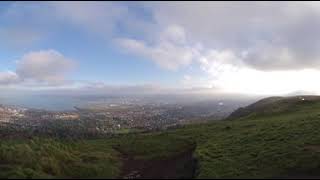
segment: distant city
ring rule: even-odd
[[[224,118],[237,108],[247,103],[242,101],[215,100],[203,101],[177,102],[147,101],[146,99],[117,97],[107,98],[96,97],[90,99],[86,105],[78,106],[74,106],[72,110],[52,110],[37,108],[33,108],[10,105],[0,105],[0,123],[1,127],[8,127],[16,129],[24,129],[42,132],[50,131],[50,129],[59,127],[66,131],[72,131],[108,134],[118,133],[136,130],[143,131],[163,130],[168,128],[172,128],[191,123],[202,123],[211,120],[220,120]]]

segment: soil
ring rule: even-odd
[[[168,158],[162,159],[142,160],[138,160],[131,156],[127,154],[122,153],[118,150],[122,154],[123,164],[122,170],[119,178],[128,179],[190,179],[195,177],[197,172],[197,166],[198,164],[196,159],[194,158],[193,154],[195,147],[184,152],[174,156]]]

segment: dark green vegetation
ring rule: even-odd
[[[137,135],[131,134],[122,135],[118,137],[87,139],[72,139],[74,140],[40,137],[3,139],[0,142],[0,178],[92,178],[113,178],[120,177],[123,173],[120,172],[123,165],[123,155],[129,156],[132,160],[138,160],[148,162],[167,159],[167,160],[191,150],[190,157],[195,146],[193,142],[168,134],[156,133],[154,134],[141,134]],[[182,177],[183,173],[180,174],[177,178]],[[182,164],[177,163],[177,167]]]
[[[39,138],[34,138],[29,140],[23,139],[19,140],[1,140],[0,147],[0,164],[1,169],[0,174],[0,178],[58,178],[67,177],[78,178],[101,177],[110,178],[116,176],[119,172],[120,161],[115,157],[116,153],[111,147],[109,142],[103,141],[87,141],[71,142],[58,140]]]
[[[67,140],[44,138],[19,139],[15,138],[10,140],[4,139],[0,140],[0,177],[53,177],[57,178],[62,177],[98,177],[118,177],[124,175],[123,170],[131,170],[125,163],[154,162],[161,160],[162,169],[166,168],[165,163],[172,164],[169,160],[182,161],[178,156],[194,149],[194,156],[198,159],[197,178],[247,178],[298,177],[320,177],[320,98],[316,96],[300,96],[285,98],[277,97],[264,99],[250,106],[235,111],[227,120],[198,125],[189,125],[178,129],[174,129],[163,132],[134,134],[125,134],[110,138],[72,140]],[[173,174],[174,177],[180,177],[184,173],[182,168],[181,174]],[[124,157],[131,159],[132,161],[126,161]],[[145,169],[141,168],[141,175]]]

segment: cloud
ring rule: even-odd
[[[9,71],[5,72],[0,72],[0,85],[9,85],[14,84],[20,81],[19,76],[14,72]]]
[[[320,3],[314,2],[205,2],[187,2],[183,3],[175,2],[141,2],[133,4],[113,2],[53,2],[31,3],[16,2],[11,4],[8,9],[0,13],[0,20],[5,21],[0,27],[0,37],[10,44],[21,44],[20,48],[35,42],[39,42],[51,33],[59,32],[60,25],[69,26],[75,26],[104,38],[109,42],[110,38],[124,39],[122,44],[131,51],[153,61],[162,67],[173,70],[191,64],[192,42],[199,42],[208,49],[214,49],[219,51],[230,50],[238,57],[245,52],[246,56],[242,57],[242,61],[253,68],[266,71],[311,68],[319,68],[320,48],[320,40],[314,36],[320,31]],[[141,47],[137,51],[135,44]]]
[[[19,60],[17,64],[17,68],[16,73],[24,80],[33,80],[41,82],[52,83],[59,83],[65,81],[65,74],[69,72],[74,66],[74,61],[65,57],[60,53],[54,50],[45,50],[43,51],[31,52],[26,54]]]
[[[228,49],[232,51],[238,56],[245,52],[248,54],[241,60],[253,68],[266,71],[312,68],[319,68],[320,48],[320,40],[314,37],[320,29],[320,3],[316,2],[231,2],[187,2],[183,3],[173,2],[167,3],[159,2],[157,3],[147,3],[146,6],[152,10],[154,19],[157,23],[158,27],[167,27],[171,24],[176,24],[182,27],[192,40],[200,42],[209,49],[213,49],[221,51]]]
[[[320,39],[316,37],[320,29],[320,3],[312,2],[231,2],[187,2],[183,3],[175,2],[143,2],[131,4],[112,2],[69,2],[23,3],[14,3],[6,12],[0,12],[0,20],[6,20],[0,26],[0,38],[9,43],[22,44],[38,41],[44,36],[41,32],[58,32],[60,26],[74,26],[78,30],[84,30],[106,39],[107,43],[114,39],[122,50],[152,62],[162,68],[173,71],[189,67],[197,68],[206,75],[202,77],[188,72],[181,84],[187,87],[193,87],[197,86],[221,88],[227,91],[253,92],[269,93],[286,92],[292,89],[298,89],[301,85],[314,90],[320,87],[306,82],[311,80],[316,82],[315,77],[319,77],[320,61]],[[52,50],[27,53],[18,62],[16,71],[1,73],[0,84],[25,84],[30,83],[51,85],[64,83],[68,81],[67,75],[72,69],[71,60],[60,53]],[[106,87],[103,83],[88,83],[87,86],[96,89]],[[271,86],[279,89],[270,89]]]
[[[0,84],[3,85],[9,84],[26,85],[35,85],[39,86],[48,85],[52,86],[53,85],[59,85],[63,84],[67,82],[66,75],[71,72],[75,65],[74,61],[64,56],[60,52],[53,50],[42,50],[40,51],[30,52],[22,56],[17,62],[16,72],[0,72]]]
[[[158,39],[156,39],[154,43],[150,44],[142,40],[131,39],[127,38],[121,38],[116,41],[124,50],[137,55],[145,58],[154,62],[161,67],[170,70],[176,70],[181,67],[191,64],[195,55],[195,49],[194,49],[186,44],[186,39],[184,31],[181,27],[175,25],[171,25],[160,34]]]
[[[241,61],[241,57],[238,57],[233,51],[229,50],[224,50],[220,51],[212,49],[204,51],[203,51],[198,54],[201,54],[198,59],[197,59],[199,63],[202,70],[207,73],[211,76],[216,78],[220,76],[225,72],[228,71],[233,71],[240,67],[244,66],[243,62]]]
[[[218,88],[225,92],[237,92],[253,94],[283,94],[303,88],[311,91],[318,92],[320,87],[315,82],[320,75],[320,40],[314,36],[320,31],[320,3],[300,2],[291,3],[283,2],[246,2],[242,3],[216,2],[187,2],[182,4],[177,2],[167,3],[160,2],[158,3],[147,3],[146,6],[152,10],[154,19],[158,30],[153,32],[153,36],[142,40],[138,40],[129,38],[122,41],[122,47],[128,51],[153,61],[160,66],[167,69],[176,69],[190,65],[198,65],[202,71],[206,73],[206,77],[201,77],[194,74],[188,74],[182,81],[182,85],[192,87],[196,85]],[[156,55],[155,51],[159,51],[166,55]],[[170,48],[164,48],[163,43],[169,44]],[[177,28],[172,28],[173,23]],[[189,54],[185,60],[185,54]]]
[[[202,52],[200,57],[198,60],[202,71],[206,72],[206,78],[196,76],[183,79],[187,82],[194,84],[205,84],[210,87],[210,85],[219,90],[225,93],[239,93],[255,95],[279,95],[288,94],[294,91],[299,91],[304,90],[320,94],[320,85],[316,82],[318,77],[320,77],[320,70],[310,68],[304,69],[299,69],[281,70],[283,69],[269,71],[252,68],[251,66],[247,66],[242,60],[243,56],[238,56],[233,53],[233,51],[223,51],[211,50]],[[282,58],[286,58],[284,54]]]

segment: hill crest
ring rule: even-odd
[[[320,96],[310,95],[301,95],[297,96],[274,96],[262,99],[256,102],[245,107],[238,108],[238,109],[231,113],[227,119],[231,119],[242,118],[250,116],[254,116],[267,115],[284,112],[288,111],[292,111],[300,107],[316,103],[320,103]]]

